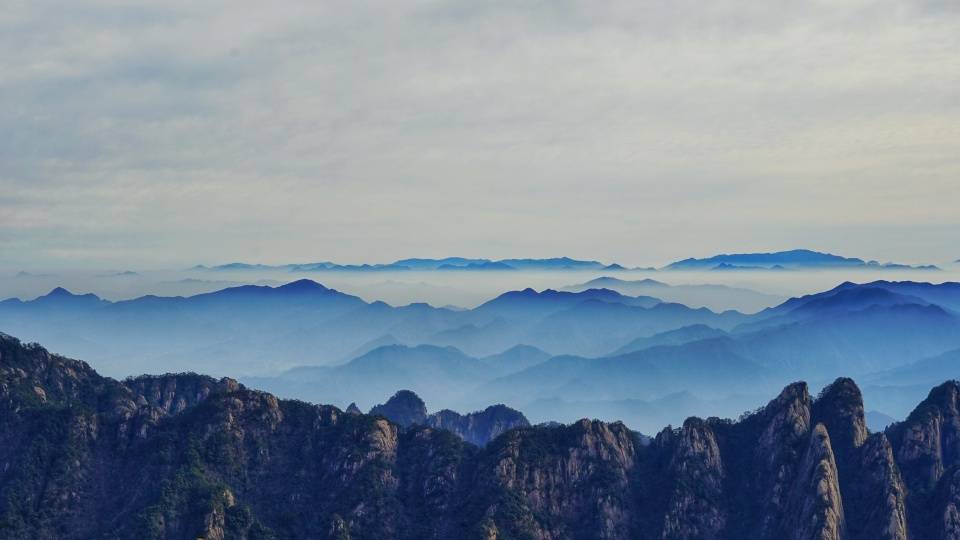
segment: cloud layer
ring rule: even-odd
[[[645,265],[714,252],[806,246],[873,258],[936,262],[955,259],[960,218],[960,9],[951,1],[712,2],[674,1],[308,2],[279,6],[258,2],[166,2],[136,7],[113,1],[39,2],[16,2],[0,16],[0,256],[0,266],[21,267],[184,264],[238,259],[271,262],[330,259],[346,262],[458,254],[498,257],[571,255]]]

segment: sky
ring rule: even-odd
[[[658,265],[689,256],[802,247],[885,261],[939,263],[960,259],[960,7],[955,0],[715,1],[329,1],[291,2],[166,0],[162,2],[7,0],[0,19],[0,269],[111,267],[135,269],[230,262],[383,262],[410,256],[546,257],[564,255],[634,265]]]

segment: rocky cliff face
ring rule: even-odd
[[[374,406],[369,412],[370,415],[377,415],[385,417],[405,428],[415,425],[425,425],[427,418],[427,408],[422,399],[413,392],[409,390],[400,390],[389,399],[386,403]]]
[[[788,496],[786,508],[791,509],[781,521],[781,529],[783,537],[801,540],[811,539],[824,540],[839,540],[846,537],[845,531],[846,526],[838,471],[829,435],[823,423],[818,423],[811,432],[810,441]]]
[[[929,395],[909,416],[904,422],[890,426],[886,432],[908,496],[906,502],[910,538],[956,538],[956,472],[960,464],[960,414],[957,409],[960,398],[960,384],[953,381],[934,388]]]
[[[668,428],[649,441],[620,424],[583,420],[568,426],[528,426],[505,430],[482,447],[464,441],[445,427],[469,434],[481,421],[440,412],[404,427],[381,416],[279,399],[233,382],[192,375],[141,377],[121,382],[101,377],[86,365],[0,335],[0,538],[413,539],[630,539],[960,539],[960,386],[954,381],[935,388],[907,420],[873,435],[864,428],[861,394],[853,382],[842,378],[813,399],[802,382],[788,387],[766,407],[737,421],[692,418],[678,429]],[[503,411],[493,410],[491,426]]]
[[[408,390],[400,390],[385,403],[372,408],[369,414],[383,416],[405,428],[420,425],[449,431],[456,434],[464,440],[478,446],[483,446],[506,431],[518,427],[527,427],[530,425],[524,414],[503,405],[491,406],[482,411],[464,414],[449,410],[442,410],[433,414],[427,414],[426,404],[413,392]]]
[[[668,500],[663,523],[662,538],[697,538],[710,539],[719,538],[728,518],[727,511],[722,502],[725,472],[716,435],[709,423],[697,418],[691,418],[686,421],[678,434],[668,430],[662,432],[657,441],[658,446],[669,447],[670,457],[667,467],[669,484],[672,488]]]

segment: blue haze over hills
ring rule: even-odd
[[[882,263],[872,260],[868,261],[858,258],[846,257],[803,249],[769,253],[724,254],[700,259],[690,258],[674,262],[666,266],[666,270],[780,270],[849,268],[939,270],[935,265],[910,265],[899,263]]]
[[[872,281],[880,271],[885,279],[906,280],[918,279],[957,280],[960,266],[938,261],[945,271],[930,274],[927,264],[823,264],[786,268],[780,259],[777,268],[750,268],[728,257],[721,268],[707,264],[694,268],[653,267],[641,257],[633,256],[632,261],[643,261],[647,266],[639,268],[623,264],[565,257],[546,259],[493,259],[460,257],[404,259],[384,264],[339,264],[331,262],[291,264],[232,263],[224,265],[166,269],[145,267],[94,269],[9,268],[8,279],[0,279],[0,297],[34,298],[59,286],[74,291],[92,292],[109,299],[132,299],[143,295],[190,296],[245,284],[278,285],[306,277],[371,302],[381,300],[394,305],[425,302],[435,306],[474,307],[502,293],[523,288],[577,290],[588,288],[609,288],[630,295],[648,295],[694,307],[707,307],[715,311],[734,309],[749,314],[777,304],[789,297],[823,290],[843,281]],[[811,253],[822,259],[860,260],[797,249],[771,255],[793,258],[798,253]],[[650,279],[669,283],[673,287],[655,289]],[[608,283],[591,281],[604,276]]]
[[[392,263],[376,264],[340,264],[331,262],[303,263],[276,265],[253,264],[238,262],[212,266],[198,265],[190,269],[194,270],[225,271],[265,270],[284,270],[294,272],[349,271],[365,272],[370,271],[380,272],[399,271],[451,271],[456,270],[481,271],[522,270],[600,270],[614,271],[626,269],[622,266],[617,264],[606,265],[594,260],[578,260],[565,257],[542,259],[511,259],[495,260],[478,258],[448,257],[439,259],[413,258],[399,260]]]
[[[395,306],[347,294],[306,279],[277,286],[243,285],[186,297],[147,296],[112,302],[91,294],[73,294],[61,287],[33,300],[8,299],[0,303],[0,332],[43,343],[57,352],[87,360],[97,369],[117,377],[145,372],[188,371],[244,376],[245,383],[285,396],[344,406],[354,401],[366,408],[407,387],[436,407],[467,411],[499,401],[524,412],[533,421],[569,421],[584,416],[623,420],[640,430],[651,430],[694,414],[736,415],[792,380],[829,381],[841,374],[862,380],[868,408],[899,419],[931,385],[960,375],[960,284],[901,281],[846,282],[823,292],[786,299],[743,288],[604,277],[558,290],[525,288],[501,294],[471,309],[440,308],[423,303]],[[711,310],[701,305],[737,302],[767,309]]]
[[[596,270],[619,271],[632,269],[617,263],[606,264],[593,260],[579,260],[566,257],[539,259],[530,258],[493,260],[482,258],[449,257],[440,259],[420,258],[401,259],[391,263],[338,264],[333,262],[299,263],[276,265],[236,262],[213,266],[195,265],[191,270],[226,271],[280,270],[295,272],[332,271],[386,272],[393,271],[448,271],[452,270],[483,271],[524,270]],[[938,270],[935,265],[912,265],[888,262],[868,261],[858,258],[846,257],[804,249],[767,253],[725,254],[700,259],[690,258],[664,265],[663,270],[763,270],[857,268],[897,270]],[[633,268],[633,270],[655,270],[649,268]]]

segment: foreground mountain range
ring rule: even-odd
[[[480,449],[448,431],[409,423],[407,429],[378,415],[278,399],[230,381],[192,375],[141,376],[120,382],[99,376],[86,365],[0,335],[0,538],[486,538],[869,539],[958,538],[960,527],[960,383],[937,385],[905,421],[872,435],[866,427],[860,391],[850,379],[839,379],[813,399],[804,383],[789,384],[770,404],[735,421],[693,418],[648,440],[618,423],[583,420],[564,426],[519,427],[507,430]]]

